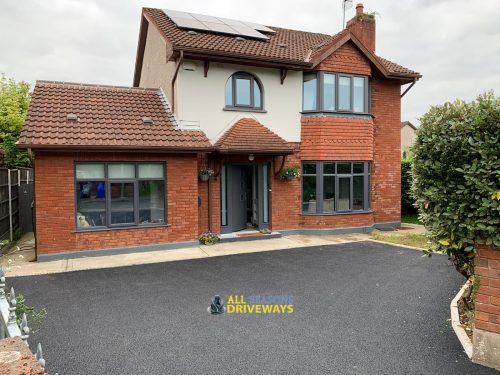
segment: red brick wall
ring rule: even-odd
[[[301,128],[301,160],[373,160],[373,121],[365,119],[328,117],[303,117]]]
[[[341,73],[356,74],[371,76],[371,67],[369,62],[359,50],[352,42],[348,42],[335,51],[332,55],[323,60],[317,67],[317,70]]]
[[[208,189],[209,181],[205,182],[198,179],[198,195],[201,200],[201,206],[198,207],[198,234],[204,233],[209,230],[208,215],[208,202],[209,204],[208,195]],[[208,154],[198,154],[198,170],[205,169],[209,168],[208,163]]]
[[[35,180],[37,247],[38,254],[56,253],[60,252],[133,246],[193,240],[197,238],[198,230],[197,199],[198,195],[197,168],[197,155],[128,154],[122,153],[63,153],[37,152],[35,158]],[[74,160],[84,161],[88,160],[113,161],[141,161],[146,160],[167,161],[167,196],[168,208],[167,219],[169,227],[123,229],[86,232],[75,232],[75,205]]]
[[[366,15],[358,19],[356,16],[347,23],[347,27],[363,44],[366,47],[373,52],[375,51],[376,38],[376,24],[375,19],[371,19]]]
[[[500,334],[500,249],[478,244],[477,249],[477,254],[475,260],[475,272],[480,278],[480,286],[476,298],[475,327],[479,329]]]
[[[282,180],[279,176],[271,178],[271,210],[272,220],[271,222],[273,230],[288,229],[294,229],[299,227],[299,222],[301,214],[301,193],[300,178],[289,181]],[[300,158],[298,153],[291,155],[287,155],[284,167],[298,167],[300,171],[301,163]],[[278,171],[281,165],[281,157],[278,157],[274,166],[274,170]],[[298,148],[298,143],[293,145]]]
[[[374,218],[376,223],[400,221],[401,193],[400,131],[401,116],[400,97],[400,83],[374,78],[372,82],[372,112],[374,116],[374,144],[373,148],[374,154],[372,169],[372,207],[374,211]]]
[[[373,213],[362,213],[364,214],[319,215],[301,215],[300,228],[311,229],[345,228],[356,227],[371,226],[373,223]]]

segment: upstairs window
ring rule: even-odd
[[[225,92],[225,108],[235,108],[261,110],[263,109],[262,96],[262,88],[260,83],[257,78],[250,74],[242,72],[237,72],[230,77],[226,83]]]
[[[353,113],[365,114],[369,113],[368,86],[368,77],[324,72],[319,72],[315,73],[305,73],[303,77],[303,112],[330,112]]]

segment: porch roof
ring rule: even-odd
[[[214,146],[215,150],[220,153],[233,154],[249,153],[260,154],[270,154],[279,155],[292,154],[295,150],[289,143],[253,118],[243,118],[238,121],[228,130],[221,136]]]

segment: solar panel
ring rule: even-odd
[[[198,14],[171,10],[162,10],[179,28],[209,31],[217,33],[226,34],[259,39],[268,39],[268,37],[259,31],[270,33],[275,33],[275,31],[263,25],[235,20]]]
[[[273,34],[276,32],[274,30],[268,27],[263,25],[250,22],[243,22],[243,23],[252,28],[259,31],[262,31]]]
[[[203,14],[188,13],[192,16],[202,22],[222,23],[218,18],[212,16],[202,15]]]
[[[244,24],[240,24],[242,25],[231,25],[231,27],[235,29],[242,36],[246,36],[255,38],[259,38],[259,37],[264,35],[252,28]]]
[[[208,27],[211,31],[228,34],[236,35],[240,35],[240,33],[236,30],[228,25],[220,23],[204,22],[204,25]]]
[[[178,27],[183,28],[201,30],[209,30],[209,28],[199,21],[193,18],[192,19],[186,18],[171,17],[172,20]]]

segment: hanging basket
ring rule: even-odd
[[[205,182],[209,180],[210,176],[211,176],[214,174],[213,170],[209,169],[201,169],[198,173],[199,178],[201,181],[205,181]]]
[[[298,167],[287,167],[282,170],[279,175],[281,179],[287,181],[291,181],[299,177],[300,175],[300,171]]]

